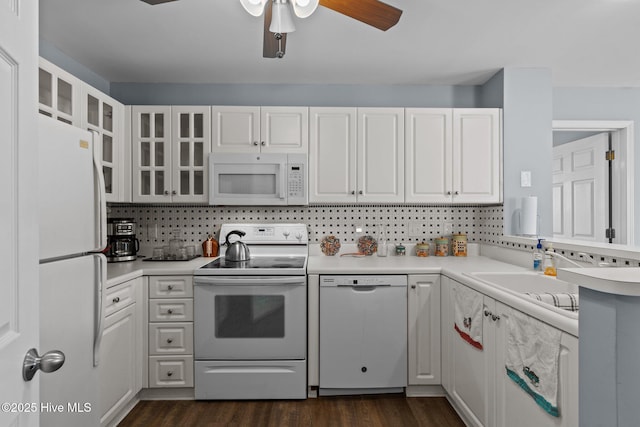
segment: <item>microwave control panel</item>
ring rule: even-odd
[[[290,155],[289,162],[287,166],[287,182],[288,204],[293,205],[299,204],[303,205],[308,203],[307,192],[307,182],[306,162],[297,162],[290,157],[294,157]]]

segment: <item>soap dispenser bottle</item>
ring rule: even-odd
[[[549,253],[545,253],[544,255],[543,270],[544,274],[550,276],[557,276],[557,272],[554,261],[553,257]],[[547,252],[553,252],[553,246],[549,243],[546,249]]]
[[[538,242],[533,252],[533,270],[536,271],[543,271],[542,266],[544,258],[544,252],[541,241],[545,239],[538,239]]]

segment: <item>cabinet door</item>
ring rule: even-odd
[[[107,425],[110,421],[137,393],[136,382],[136,375],[137,359],[136,344],[137,330],[140,326],[136,319],[136,304],[133,304],[111,315],[106,317],[100,353],[99,375],[100,379],[100,425]]]
[[[421,203],[450,203],[453,186],[452,180],[453,150],[452,123],[453,109],[415,108],[405,110],[405,201]]]
[[[356,202],[356,108],[330,108],[310,108],[309,181],[309,202]]]
[[[501,114],[499,109],[454,109],[453,116],[453,202],[458,203],[488,203],[501,201]]]
[[[308,107],[261,107],[260,133],[261,137],[261,152],[290,153],[307,153],[309,136],[308,111]]]
[[[102,146],[101,151],[102,166],[105,180],[105,189],[108,202],[115,202],[124,201],[124,177],[123,173],[124,153],[124,105],[88,85],[82,85],[81,105],[82,109],[82,127],[97,132]]]
[[[440,275],[409,275],[408,307],[408,385],[434,385],[441,384],[441,351],[440,338],[441,334],[440,313]]]
[[[81,126],[80,113],[78,102],[80,98],[80,89],[81,81],[77,78],[44,59],[40,57],[39,64],[39,112],[44,115],[51,117],[68,124],[79,127]]]
[[[132,198],[134,202],[167,202],[171,200],[171,179],[170,106],[134,106],[132,110],[132,179],[133,183]]]
[[[464,286],[452,280],[449,287],[450,315],[450,324],[443,325],[443,329],[449,336],[449,366],[450,396],[462,410],[472,426],[495,426],[494,396],[494,366],[495,330],[493,322],[483,316],[483,350],[477,349],[461,338],[454,329],[453,285]],[[487,310],[491,312],[495,311],[495,301],[483,295],[483,311]]]
[[[261,143],[260,134],[260,107],[230,106],[214,106],[212,109],[212,152],[259,152]]]
[[[172,189],[172,202],[208,202],[208,174],[207,159],[211,149],[210,107],[172,107]]]
[[[359,108],[358,112],[357,161],[357,202],[381,202],[385,203],[404,202],[404,110],[400,108]]]
[[[578,338],[565,333],[561,337],[558,376],[559,385],[558,400],[558,406],[561,417],[554,417],[545,412],[533,399],[530,395],[523,390],[512,380],[506,375],[507,325],[511,309],[500,302],[496,302],[496,313],[500,319],[494,323],[496,332],[496,355],[495,359],[496,385],[496,426],[501,427],[519,426],[528,427],[562,426],[567,427],[580,425],[578,421],[578,372],[579,368],[578,353]]]

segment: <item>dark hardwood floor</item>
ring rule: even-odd
[[[398,427],[420,426],[425,427],[465,427],[463,423],[445,398],[438,397],[420,398],[408,398],[401,395],[326,397],[296,401],[143,401],[137,404],[118,427],[219,427],[236,426],[240,427],[293,426],[311,426]]]

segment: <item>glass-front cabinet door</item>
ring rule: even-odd
[[[208,170],[207,163],[208,155],[211,149],[211,118],[210,107],[190,106],[173,106],[171,111],[172,117],[172,195],[172,202],[208,202]]]
[[[44,115],[54,118],[65,123],[77,126],[81,126],[80,113],[80,109],[78,105],[79,93],[81,82],[77,78],[44,59],[40,58],[39,63],[39,112]]]
[[[89,130],[97,132],[99,136],[100,148],[107,201],[112,202],[124,201],[124,179],[123,175],[124,159],[124,105],[111,98],[99,91],[84,84],[82,91],[82,109],[83,127]]]
[[[171,148],[170,144],[171,106],[133,106],[131,110],[132,154],[132,202],[171,202],[172,191],[171,182]]]

